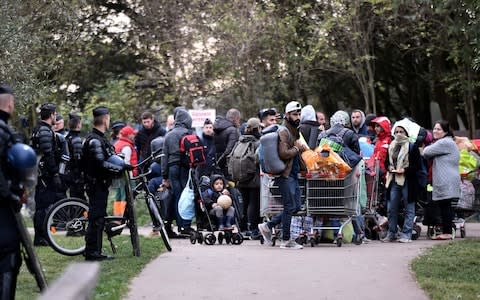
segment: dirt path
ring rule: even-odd
[[[227,245],[191,245],[188,240],[175,240],[173,246],[175,251],[161,255],[147,266],[138,277],[132,281],[127,299],[297,299],[307,297],[311,299],[429,299],[417,285],[409,268],[410,261],[429,247],[442,242],[427,240],[423,232],[419,240],[409,244],[372,242],[358,246],[346,244],[339,248],[333,245],[322,244],[314,248],[309,246],[297,251],[264,246],[254,241],[245,241],[241,246]],[[467,236],[480,236],[480,224],[467,224]]]

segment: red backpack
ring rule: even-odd
[[[206,162],[205,148],[197,135],[192,133],[188,133],[182,137],[180,141],[180,149],[181,163],[186,166],[189,166],[190,168],[194,168]]]

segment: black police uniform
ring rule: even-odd
[[[67,166],[67,185],[69,192],[70,197],[75,197],[85,199],[85,191],[82,168],[81,165],[82,151],[82,147],[83,141],[81,136],[80,131],[70,130],[66,137],[67,142],[70,155],[70,160]]]
[[[58,200],[57,194],[57,190],[61,190],[62,186],[61,180],[58,173],[59,169],[58,152],[57,140],[56,135],[49,124],[41,120],[34,130],[32,136],[32,145],[37,154],[41,156],[38,168],[39,170],[39,175],[35,193],[35,198],[36,208],[34,216],[34,228],[35,230],[34,245],[48,245],[46,238],[46,233],[43,227],[44,220],[49,207]],[[51,104],[45,104],[40,108],[55,112],[55,106]]]
[[[61,186],[57,187],[57,199],[62,199],[66,198],[67,188],[68,190],[67,181],[66,166],[70,159],[70,154],[68,144],[65,136],[58,132],[55,132],[56,144],[57,148],[55,152],[56,157],[55,158],[58,163],[59,161],[59,175],[61,179]],[[61,169],[62,164],[64,165],[63,170]]]
[[[14,142],[14,137],[12,131],[7,124],[10,115],[4,111],[0,110],[0,299],[15,299],[15,294],[16,282],[21,264],[20,245],[20,239],[13,212],[11,208],[12,202],[19,203],[19,195],[12,192],[8,182],[12,179],[12,175],[7,167],[7,150]]]
[[[86,236],[86,243],[85,256],[86,260],[100,260],[109,258],[101,254],[102,244],[102,234],[104,229],[108,195],[108,189],[111,184],[113,176],[120,174],[124,169],[107,161],[109,157],[115,154],[115,149],[109,142],[103,133],[94,127],[91,132],[87,137],[83,145],[82,158],[83,163],[87,195],[89,199],[89,223]],[[101,107],[93,110],[94,117],[106,114],[108,114],[108,109]]]

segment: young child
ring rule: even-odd
[[[225,207],[227,206],[222,207],[217,201],[221,195],[225,195],[230,196],[229,191],[225,188],[226,184],[224,179],[222,175],[212,175],[210,179],[211,186],[203,193],[203,199],[205,202],[206,207],[210,215],[215,215],[217,218],[219,227],[217,228],[220,230],[232,230],[232,223],[234,218],[235,210],[233,206]]]

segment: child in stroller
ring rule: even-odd
[[[221,245],[224,239],[226,243],[239,244],[243,243],[243,237],[239,232],[233,233],[234,227],[231,225],[236,224],[238,230],[238,225],[235,218],[235,208],[231,197],[233,197],[227,187],[224,176],[216,174],[210,177],[202,176],[199,181],[198,185],[200,197],[199,202],[199,206],[197,210],[197,232],[191,235],[190,239],[193,245],[197,242],[202,243],[204,240],[207,245],[214,245],[217,239],[213,232],[218,230],[218,240]],[[210,216],[214,216],[216,222],[212,222]],[[209,232],[203,237],[202,233]],[[199,210],[204,213],[199,213]]]
[[[218,230],[222,231],[225,230],[233,230],[232,223],[234,220],[235,213],[235,209],[232,205],[232,201],[230,197],[230,192],[225,188],[226,186],[223,176],[219,175],[213,175],[210,179],[211,187],[204,191],[202,197],[206,207],[209,214],[216,216],[218,225]]]

